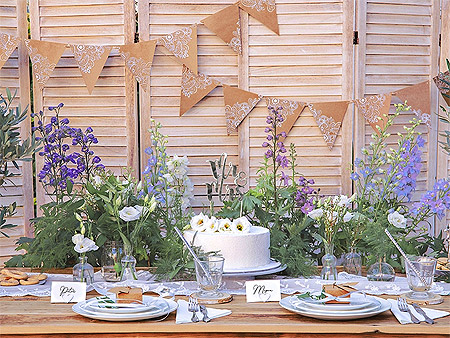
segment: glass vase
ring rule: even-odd
[[[325,243],[325,254],[322,258],[322,263],[321,278],[325,280],[337,280],[337,271],[336,264],[337,260],[333,253],[334,253],[334,245],[330,243]]]
[[[86,256],[83,256],[79,257],[79,263],[74,266],[73,269],[73,281],[78,282],[84,282],[88,284],[92,284],[94,280],[94,270],[92,265],[87,262],[87,258]]]
[[[389,264],[385,262],[385,259],[379,258],[378,262],[375,263],[371,265],[367,271],[367,279],[370,281],[384,281],[391,282],[395,280],[395,272],[392,266]]]
[[[121,264],[122,268],[120,277],[120,281],[131,280],[137,280],[136,264],[136,260],[134,256],[132,255],[133,251],[131,247],[125,246],[124,249],[125,254],[121,260]]]
[[[354,248],[351,248],[350,252],[344,255],[344,271],[350,274],[357,275],[361,275],[362,273],[362,259],[360,254],[356,252]]]
[[[120,281],[121,275],[121,261],[124,253],[123,246],[118,243],[114,241],[109,241],[104,244],[101,259],[101,263],[102,267],[101,269],[102,277],[108,282],[116,282]]]

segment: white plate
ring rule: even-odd
[[[147,296],[143,296],[143,302],[150,302],[157,299],[163,304],[165,304],[160,307],[160,311],[148,311],[144,312],[123,314],[109,313],[97,313],[89,311],[82,308],[87,301],[80,302],[72,306],[72,310],[76,313],[91,319],[110,321],[131,321],[142,320],[160,317],[165,315],[176,310],[178,305],[175,301],[168,299],[164,299],[155,297]]]
[[[324,320],[352,320],[356,319],[365,318],[377,315],[390,309],[392,305],[387,301],[383,299],[377,299],[381,305],[372,310],[366,311],[361,310],[347,311],[338,311],[322,312],[311,309],[303,308],[299,308],[295,306],[291,303],[292,298],[297,296],[289,296],[282,299],[279,303],[282,307],[288,310],[302,315],[308,317]]]
[[[116,313],[121,314],[121,313],[125,314],[143,312],[155,311],[157,312],[161,310],[159,304],[153,300],[146,302],[142,302],[145,304],[136,304],[136,306],[130,307],[118,307],[114,308],[114,303],[98,303],[99,300],[95,298],[90,298],[82,307],[84,311],[97,313],[101,312],[106,313]],[[104,307],[109,305],[113,307]]]
[[[298,304],[302,305],[302,304],[310,308],[319,310],[336,311],[341,311],[358,310],[364,308],[370,307],[374,307],[374,305],[379,305],[379,302],[371,298],[367,298],[367,301],[359,300],[358,301],[347,299],[350,300],[350,303],[345,303],[331,304],[310,299],[303,299],[293,300],[291,303],[294,305]]]
[[[358,314],[367,312],[371,312],[380,308],[382,304],[378,301],[370,303],[367,307],[366,307],[359,309],[341,311],[343,310],[335,310],[328,308],[330,307],[325,307],[321,309],[319,308],[311,308],[308,304],[293,302],[291,302],[291,305],[297,309],[297,310],[311,312],[309,313],[314,313],[328,315],[337,313],[342,314],[350,315],[351,314]]]
[[[271,263],[262,266],[258,266],[249,268],[233,269],[224,270],[223,273],[226,274],[246,273],[251,272],[258,272],[266,270],[274,269],[282,265],[281,264],[281,263],[275,260],[271,259]]]
[[[233,273],[229,272],[223,274],[224,279],[225,278],[232,277],[240,278],[245,277],[250,277],[267,275],[277,273],[282,271],[286,269],[288,267],[285,265],[281,265],[277,267],[265,270],[258,271],[242,272],[237,272]]]

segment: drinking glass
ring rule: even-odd
[[[408,284],[412,291],[409,292],[405,295],[411,299],[419,300],[423,300],[432,299],[435,295],[429,291],[433,283],[436,266],[436,259],[429,257],[419,257],[411,261],[414,266],[421,277],[422,277],[423,281],[419,277],[409,264],[405,262],[406,272]]]
[[[209,300],[220,299],[225,295],[218,291],[222,283],[222,279],[224,262],[224,257],[217,255],[210,256],[204,256],[199,257],[200,262],[201,266],[195,261],[196,278],[198,286],[199,291],[192,295],[200,301],[208,299]],[[205,269],[208,273],[209,271],[210,279],[204,271]],[[200,267],[202,266],[204,270]]]
[[[121,261],[123,254],[123,248],[118,242],[111,241],[104,244],[103,250],[101,258],[101,266],[102,264],[101,272],[102,276],[106,281],[111,282],[116,282],[120,281],[121,269]]]

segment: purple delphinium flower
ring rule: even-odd
[[[280,180],[282,184],[283,182],[284,186],[288,186],[289,185],[289,181],[290,179],[288,175],[287,175],[282,171],[281,170],[281,175]]]
[[[411,214],[420,220],[424,220],[429,217],[433,215],[437,215],[439,219],[442,219],[445,215],[446,210],[450,209],[450,178],[438,180],[434,185],[432,190],[428,191],[424,194],[422,196],[420,200],[412,205]]]

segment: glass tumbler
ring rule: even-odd
[[[434,294],[428,291],[431,289],[434,278],[435,271],[436,267],[436,259],[429,257],[419,257],[414,260],[410,261],[416,269],[419,274],[419,276],[416,273],[407,262],[405,262],[406,272],[408,284],[412,291],[406,294],[410,299],[425,300],[433,298]],[[418,277],[420,276],[423,278]]]
[[[201,267],[197,262],[195,263],[196,277],[197,282],[199,290],[196,294],[196,297],[200,299],[205,298],[212,299],[216,298],[220,298],[224,295],[218,291],[222,283],[223,268],[224,264],[224,258],[221,256],[215,255],[213,256],[198,257],[200,261]],[[205,272],[205,271],[209,272],[209,277]]]

